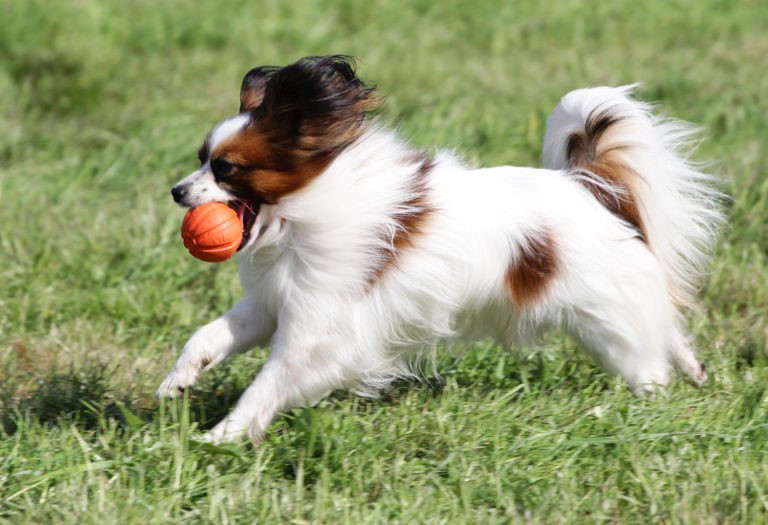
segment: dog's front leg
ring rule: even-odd
[[[234,440],[246,434],[253,439],[259,439],[278,412],[287,409],[312,404],[334,389],[342,387],[349,381],[356,379],[357,368],[348,361],[354,352],[345,352],[346,347],[341,339],[324,330],[309,330],[299,338],[285,339],[280,328],[274,338],[272,352],[268,360],[253,382],[244,392],[231,413],[204,436],[202,440],[215,443]]]
[[[201,373],[208,370],[229,356],[246,351],[254,346],[266,342],[275,330],[275,323],[264,315],[263,309],[256,299],[247,296],[222,316],[198,329],[185,345],[181,355],[166,378],[156,392],[156,397],[166,396],[171,397],[178,395],[196,382]]]

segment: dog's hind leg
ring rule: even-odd
[[[678,329],[670,348],[670,355],[676,368],[698,386],[702,384],[707,380],[707,372],[705,364],[696,357],[691,347],[690,339],[681,333]]]
[[[604,296],[597,307],[588,311],[576,311],[569,323],[569,331],[579,342],[587,354],[592,356],[607,372],[623,376],[635,394],[642,395],[660,391],[669,383],[672,365],[698,386],[707,379],[706,368],[696,357],[691,349],[688,338],[681,331],[682,322],[679,314],[660,286],[653,286],[653,280],[643,280],[639,271],[638,280],[630,286],[635,288],[634,293],[627,292],[615,297]]]
[[[181,355],[166,378],[156,392],[156,397],[175,397],[196,382],[200,375],[228,357],[248,350],[254,346],[266,342],[274,331],[275,322],[265,317],[259,304],[254,298],[246,297],[222,316],[198,329],[185,345]]]
[[[634,394],[640,396],[664,391],[669,382],[669,365],[663,346],[653,338],[639,337],[629,332],[615,330],[613,324],[615,320],[608,322],[596,323],[589,327],[590,323],[582,321],[579,330],[570,332],[579,343],[585,353],[594,359],[609,374],[622,376]]]
[[[567,330],[580,344],[583,350],[594,359],[609,373],[622,375],[635,395],[650,394],[664,390],[670,380],[671,363],[670,350],[676,331],[676,312],[666,293],[665,284],[660,272],[653,272],[654,265],[648,266],[644,272],[642,264],[625,273],[612,274],[608,271],[603,273],[601,281],[596,281],[589,289],[590,295],[577,301],[568,311]]]

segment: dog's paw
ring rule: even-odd
[[[181,366],[177,363],[156,391],[155,398],[168,397],[177,397],[183,395],[185,390],[194,385],[199,374],[199,370],[191,366]]]
[[[247,421],[234,419],[227,417],[221,421],[208,432],[198,439],[202,442],[220,444],[226,442],[234,442],[246,437],[250,426]]]
[[[707,380],[708,376],[706,366],[703,362],[699,361],[699,370],[697,374],[692,375],[692,379],[697,386],[701,386]]]

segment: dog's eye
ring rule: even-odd
[[[236,167],[236,165],[226,161],[222,159],[215,159],[211,161],[211,169],[215,178],[218,179],[225,178],[232,174],[232,173]]]

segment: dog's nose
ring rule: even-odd
[[[187,193],[186,187],[182,186],[174,186],[171,191],[171,193],[175,202],[178,203],[182,200]]]

